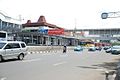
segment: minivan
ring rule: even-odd
[[[16,58],[20,60],[24,60],[23,59],[27,53],[27,48],[25,42],[17,41],[0,41],[0,62],[7,59],[11,59]]]

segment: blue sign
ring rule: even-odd
[[[48,34],[48,29],[41,28],[40,27],[39,32],[44,34]]]

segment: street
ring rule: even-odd
[[[112,55],[108,53],[104,53],[106,52],[103,50],[102,51],[88,52],[86,49],[81,52],[76,52],[72,50],[68,50],[67,53],[58,52],[54,53],[40,53],[28,54],[22,61],[16,60],[7,60],[3,62],[0,63],[0,80],[105,80],[105,76],[104,73],[107,69],[105,63],[109,63],[116,62],[119,57],[119,55]]]

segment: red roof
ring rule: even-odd
[[[57,25],[51,24],[46,22],[46,20],[44,16],[40,16],[37,22],[31,22],[31,20],[28,20],[27,23],[21,25],[24,27],[33,27],[44,26],[48,26],[50,28],[57,28],[61,29],[62,28],[55,26]]]

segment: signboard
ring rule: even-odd
[[[41,28],[40,27],[39,32],[44,34],[48,34],[48,29]]]
[[[102,13],[101,16],[102,19],[107,19],[108,17],[108,13]]]
[[[64,33],[64,29],[52,29],[48,30],[48,35],[63,35]]]

